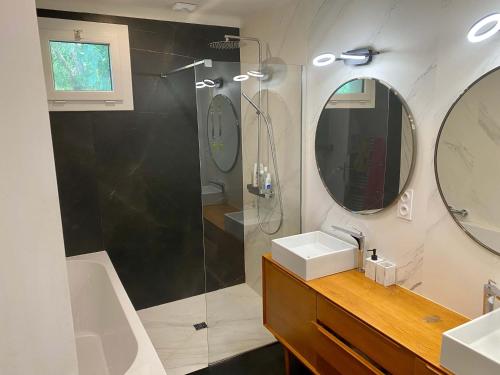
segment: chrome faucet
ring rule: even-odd
[[[365,247],[365,235],[361,231],[350,229],[345,228],[333,225],[332,224],[331,228],[345,233],[349,235],[355,239],[358,245],[357,262],[357,270],[360,272],[364,272]]]
[[[488,280],[488,283],[484,285],[483,302],[483,314],[486,314],[493,311],[495,308],[495,301],[497,298],[500,299],[500,288],[497,287],[496,283],[492,280]]]

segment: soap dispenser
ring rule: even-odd
[[[369,257],[366,259],[365,270],[365,276],[371,279],[371,280],[376,281],[376,275],[377,263],[383,262],[383,258],[378,257],[376,248],[371,250],[367,250],[367,252],[372,252],[373,254]]]

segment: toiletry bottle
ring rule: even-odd
[[[265,165],[263,169],[262,180],[262,190],[266,191],[266,183],[268,171],[268,167],[266,166]]]
[[[377,265],[378,263],[383,261],[383,259],[379,257],[378,257],[376,248],[371,250],[367,250],[367,252],[372,252],[373,254],[369,257],[366,259],[365,270],[365,276],[369,278],[374,281],[376,281],[376,273]]]
[[[265,190],[269,192],[270,190],[271,192],[272,186],[271,179],[271,175],[272,174],[268,173],[267,174],[265,182]]]
[[[258,183],[259,188],[261,191],[264,190],[265,179],[264,170],[264,166],[261,162],[259,172],[259,185]]]
[[[259,184],[258,181],[259,178],[258,169],[257,163],[254,163],[253,173],[252,178],[252,183],[253,187],[258,187]]]

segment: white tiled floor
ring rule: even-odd
[[[142,310],[138,313],[151,339],[166,370],[169,375],[182,375],[206,367],[211,363],[227,358],[267,344],[274,342],[274,337],[262,326],[262,298],[251,288],[246,284],[240,284],[235,286],[193,297]],[[209,328],[196,331],[192,325],[201,322],[207,322]]]

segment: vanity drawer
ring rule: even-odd
[[[317,332],[313,344],[318,356],[317,363],[317,369],[320,374],[337,374],[378,375],[383,375],[383,372],[378,369],[365,358],[343,342],[337,337],[321,325],[315,322],[310,322]]]
[[[322,297],[318,295],[317,304],[317,319],[319,323],[327,328],[343,339],[351,346],[357,349],[386,370],[393,374],[400,374],[405,375],[414,373],[415,357],[411,352],[400,346],[388,338]]]
[[[279,267],[264,259],[263,262],[263,292],[264,314],[264,325],[303,362],[309,367],[314,367],[316,356],[311,346],[314,332],[311,322],[316,320],[316,295],[314,291],[295,278],[291,275],[283,271]]]
[[[418,358],[416,358],[415,361],[415,369],[414,374],[417,375],[444,375],[448,373],[434,367]]]

